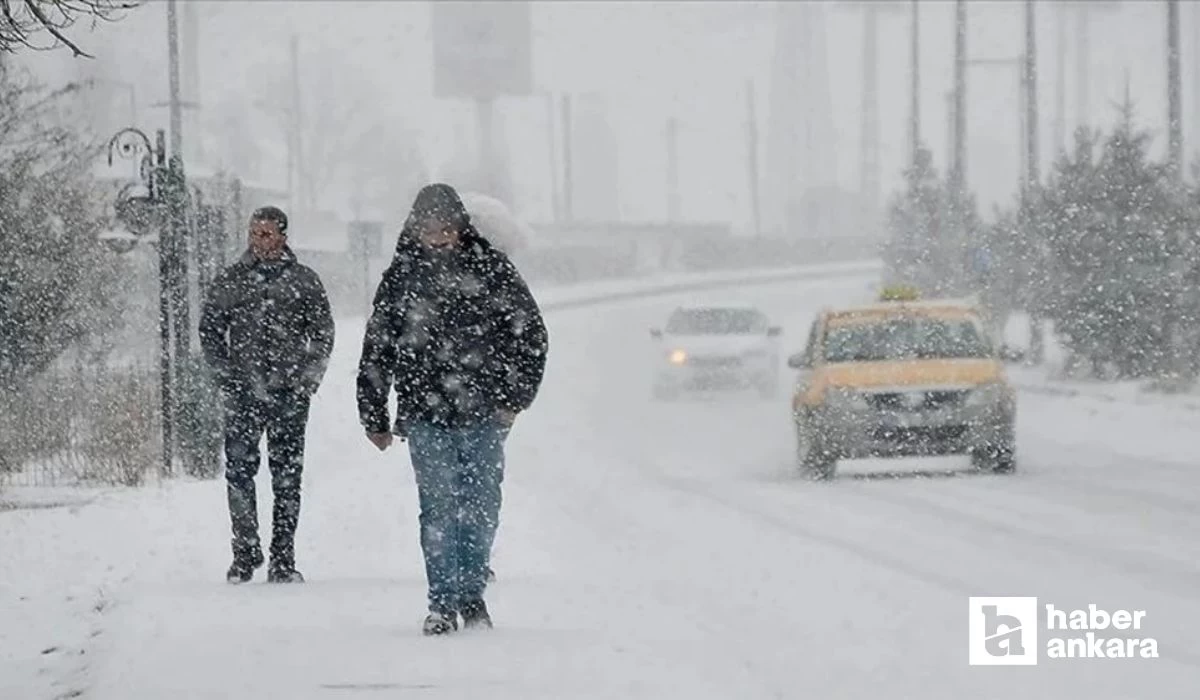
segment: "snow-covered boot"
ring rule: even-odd
[[[453,613],[447,614],[440,612],[431,612],[425,619],[423,625],[423,634],[426,636],[443,635],[458,630],[457,618]]]
[[[262,566],[264,562],[264,557],[260,549],[254,549],[248,552],[237,554],[227,572],[227,582],[233,584],[245,583],[252,580],[255,570]]]
[[[465,629],[491,629],[493,624],[484,601],[479,600],[467,603],[463,605],[460,611],[463,621],[463,625]]]
[[[268,570],[268,582],[273,583],[304,583],[304,576],[291,563],[278,563],[273,560]]]

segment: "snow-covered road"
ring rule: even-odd
[[[11,630],[0,648],[24,650],[0,661],[0,698],[42,698],[83,690],[86,698],[521,698],[1048,698],[1195,698],[1200,687],[1200,461],[1193,456],[1200,414],[1034,394],[1020,396],[1018,475],[974,476],[956,459],[844,464],[836,482],[815,485],[795,478],[786,391],[770,402],[750,396],[715,396],[664,404],[650,400],[647,331],[676,300],[662,299],[552,314],[552,356],[543,395],[513,432],[495,565],[499,579],[489,594],[496,630],[436,639],[420,637],[425,585],[417,541],[415,488],[404,449],[378,454],[363,438],[354,414],[353,375],[360,330],[340,326],[335,363],[314,407],[298,551],[306,586],[227,586],[222,579],[228,556],[223,482],[175,483],[78,509],[0,513],[0,558],[18,601],[0,600],[0,621],[38,631],[33,645],[20,646]],[[1061,608],[1145,609],[1143,636],[1158,638],[1160,659],[1046,660],[1032,669],[967,666],[966,598],[975,595],[1034,595]],[[817,306],[864,297],[867,279],[769,285],[740,296],[762,305],[785,325],[787,347],[799,346]],[[64,639],[92,635],[81,651],[38,624],[66,590],[87,622],[62,619]]]

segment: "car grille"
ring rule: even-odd
[[[696,367],[703,368],[724,368],[735,367],[741,364],[741,358],[737,356],[708,355],[702,356],[693,356],[689,359],[688,363]]]
[[[958,407],[964,403],[969,392],[965,390],[936,390],[934,391],[899,392],[885,392],[869,393],[865,395],[866,401],[873,409],[890,411],[931,410]]]
[[[876,428],[872,434],[872,438],[877,441],[885,441],[903,443],[933,443],[949,441],[960,438],[966,433],[967,425],[944,425],[938,426],[903,428]]]

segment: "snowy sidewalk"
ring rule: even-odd
[[[1015,385],[1023,391],[1045,395],[1086,399],[1132,406],[1141,406],[1193,411],[1200,411],[1200,384],[1174,394],[1157,389],[1153,380],[1110,381],[1062,378],[1062,369],[1067,353],[1057,344],[1048,324],[1045,335],[1046,343],[1045,362],[1040,366],[1011,365],[1008,369],[1008,374]],[[1029,347],[1029,333],[1028,316],[1015,313],[1006,326],[1005,337],[1007,342],[1022,349]]]
[[[1058,379],[1048,376],[1054,370],[1043,367],[1010,367],[1008,373],[1013,382],[1020,390],[1047,395],[1088,399],[1134,406],[1150,406],[1192,411],[1200,411],[1200,393],[1194,388],[1187,392],[1169,393],[1154,389],[1150,381],[1127,381],[1113,382]]]

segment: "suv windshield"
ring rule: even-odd
[[[697,309],[679,310],[672,314],[667,323],[666,332],[675,335],[709,335],[766,333],[766,325],[759,314],[752,310],[716,308],[712,309]]]
[[[827,335],[824,354],[827,362],[861,362],[948,358],[985,358],[991,356],[991,348],[974,323],[967,321],[948,321],[940,319],[915,317],[890,319],[877,323],[867,323],[831,328]]]

